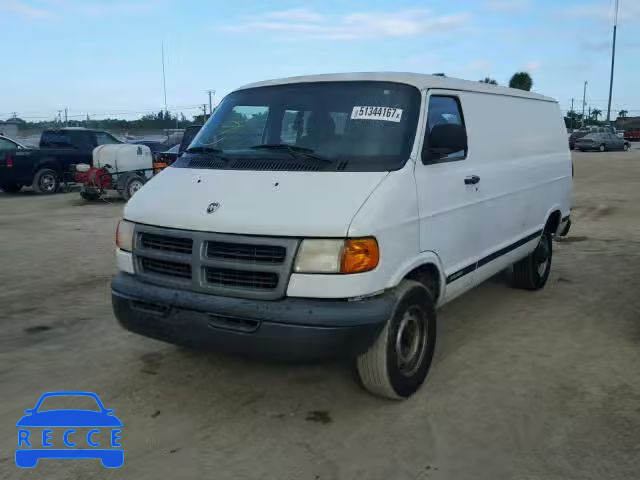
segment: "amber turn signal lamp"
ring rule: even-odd
[[[358,239],[347,239],[345,242],[341,262],[341,272],[346,274],[367,272],[374,269],[378,265],[380,256],[377,242],[375,238],[362,238]]]

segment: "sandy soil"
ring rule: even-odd
[[[18,478],[75,479],[101,478],[330,479],[581,479],[632,479],[640,470],[640,160],[640,150],[628,153],[576,153],[575,225],[568,239],[557,243],[549,287],[536,293],[513,290],[496,277],[441,310],[435,362],[425,387],[408,402],[394,403],[374,398],[359,388],[348,365],[339,363],[309,366],[268,364],[212,353],[194,352],[130,334],[117,326],[110,308],[109,279],[113,272],[113,231],[123,203],[86,205],[74,193],[43,197],[27,193],[0,197],[0,479]],[[15,423],[43,392],[62,389],[94,391],[123,422],[124,466],[118,470],[105,470],[97,460],[42,460],[34,470],[18,470],[13,459],[17,441]]]

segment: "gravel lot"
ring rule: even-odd
[[[433,368],[424,388],[409,401],[397,403],[376,399],[361,390],[347,364],[307,365],[268,364],[214,353],[194,352],[130,334],[118,326],[111,312],[109,282],[114,271],[113,233],[124,203],[84,204],[76,192],[45,197],[26,192],[18,195],[0,194],[0,420],[0,478],[88,479],[110,478],[321,479],[581,479],[632,479],[640,472],[640,160],[640,149],[627,153],[575,153],[574,158],[576,180],[574,226],[569,237],[556,245],[549,287],[538,293],[513,290],[499,276],[451,303],[440,312],[439,339]],[[19,470],[14,463],[17,433],[15,423],[47,390],[84,390],[96,392],[123,422],[124,467],[106,471],[97,460],[43,460],[32,470]]]

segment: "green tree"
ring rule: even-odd
[[[511,78],[509,83],[509,87],[527,91],[530,91],[533,85],[533,81],[529,73],[525,72],[516,72]]]
[[[591,116],[597,123],[599,115],[602,115],[602,111],[599,109],[593,109],[591,112]]]
[[[626,118],[628,114],[628,111],[624,109],[618,112],[618,117],[621,118]]]
[[[582,115],[578,113],[573,110],[569,110],[566,115],[565,118],[565,126],[568,128],[574,128],[580,124],[582,119]]]
[[[488,84],[493,85],[498,85],[498,83],[496,80],[489,77],[485,77],[484,79],[480,80],[479,81],[479,82]]]

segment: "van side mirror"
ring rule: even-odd
[[[463,125],[449,124],[437,124],[432,128],[423,152],[422,158],[424,164],[437,163],[441,159],[457,152],[466,151],[468,146],[466,130]]]

